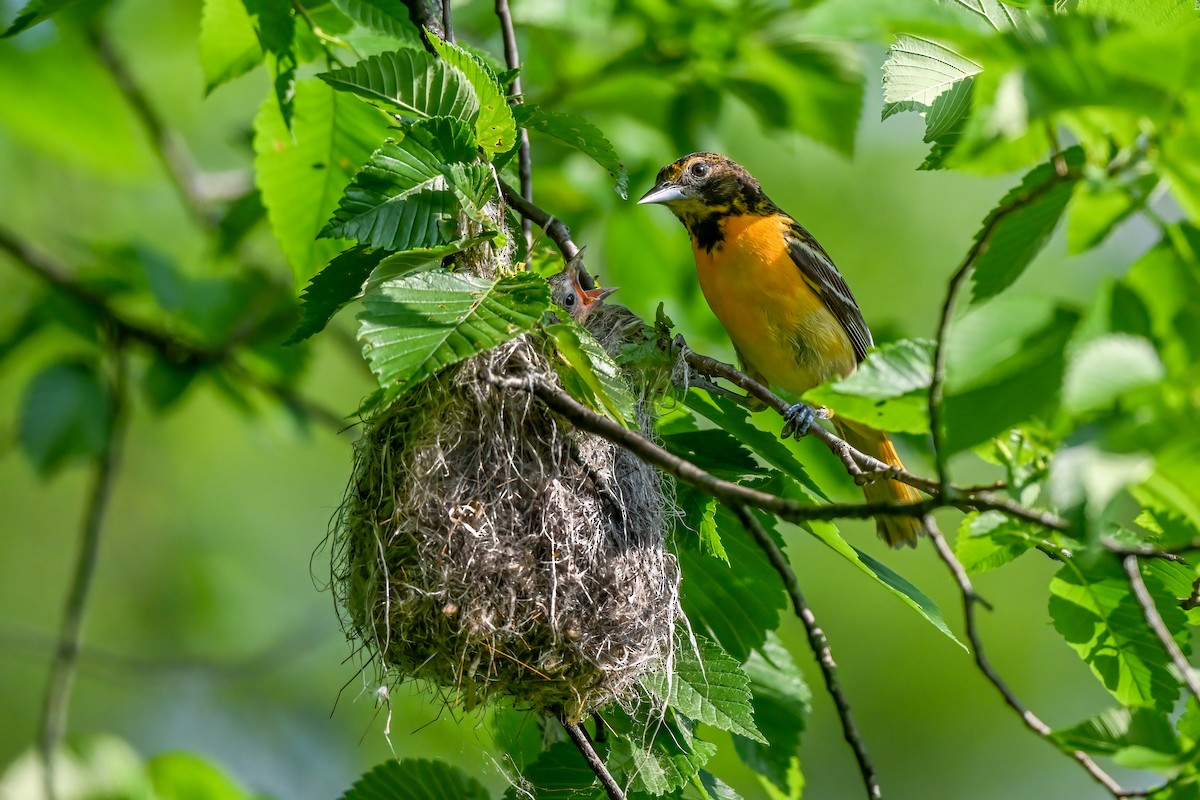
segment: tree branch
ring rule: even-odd
[[[960,509],[993,510],[1058,531],[1067,531],[1070,527],[1067,521],[1049,512],[1028,508],[1008,499],[996,496],[986,489],[951,487],[952,491],[946,493],[939,491],[941,485],[938,481],[922,477],[891,465],[855,449],[834,433],[818,425],[813,425],[807,434],[820,441],[844,463],[851,475],[861,475],[886,477],[932,493],[937,505],[951,505]],[[685,345],[684,360],[701,374],[721,377],[746,391],[782,416],[791,406],[767,387],[730,365],[693,351]]]
[[[732,509],[748,532],[764,552],[781,579],[797,616],[805,627],[810,647],[822,672],[827,690],[834,702],[842,727],[845,739],[853,751],[869,800],[877,800],[882,797],[882,792],[851,711],[849,703],[842,689],[831,650],[826,637],[802,594],[798,580],[785,555],[752,512],[743,505],[733,504]]]
[[[977,667],[1002,696],[1004,700],[1020,717],[1027,728],[1043,739],[1057,747],[1050,738],[1051,728],[1020,701],[991,665],[985,653],[977,622],[976,605],[988,605],[976,592],[965,569],[958,560],[931,516],[927,516],[924,521],[931,539],[940,558],[950,571],[959,587],[961,593],[965,628]],[[1115,797],[1128,797],[1120,785],[1087,754],[1079,750],[1069,753],[1091,776]]]
[[[507,0],[495,0],[495,11],[499,20],[503,39],[506,64],[510,70],[520,70],[520,57],[512,17]],[[532,205],[532,188],[531,155],[527,128],[519,127],[518,167],[521,196]],[[522,216],[522,230],[527,249],[532,248],[532,220],[528,217]],[[509,97],[522,98],[521,79],[519,73],[514,77],[509,89]]]
[[[58,796],[55,781],[57,753],[67,727],[71,693],[81,646],[83,622],[97,565],[104,518],[111,495],[127,427],[127,405],[124,355],[118,334],[114,345],[113,374],[111,381],[112,415],[105,447],[97,458],[80,536],[78,553],[52,662],[39,725],[39,751],[43,766],[44,787],[48,800],[55,800]]]
[[[1167,627],[1152,598],[1140,572],[1140,563],[1137,555],[1127,555],[1122,558],[1122,563],[1136,598],[1142,610],[1145,621],[1159,639],[1193,696],[1200,702],[1200,682],[1183,652]]]
[[[554,241],[566,261],[570,261],[581,251],[571,238],[569,228],[559,219],[550,215],[530,201],[525,199],[519,192],[501,179],[499,183],[503,194],[510,206],[522,216],[541,227],[547,237]],[[585,268],[579,272],[580,282],[584,289],[596,288],[592,277]]]
[[[580,724],[569,722],[564,719],[561,722],[568,735],[595,774],[607,793],[609,800],[626,800],[625,793],[607,769],[603,761],[596,752],[586,732]]]

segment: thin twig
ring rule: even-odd
[[[795,611],[805,628],[811,649],[822,672],[827,690],[833,700],[840,719],[845,739],[853,751],[869,798],[875,800],[882,798],[882,791],[838,677],[838,668],[825,635],[802,594],[798,580],[785,555],[754,514],[742,504],[731,507],[748,532],[764,552],[781,579]]]
[[[961,593],[965,628],[977,667],[1002,696],[1004,700],[1020,717],[1026,726],[1041,738],[1056,746],[1050,738],[1052,730],[1046,723],[1023,704],[990,664],[985,652],[977,621],[976,605],[988,605],[976,592],[965,570],[931,516],[927,516],[924,521],[930,537],[940,558],[950,571],[958,585]],[[1131,796],[1087,754],[1079,750],[1069,753],[1091,776],[1115,797]]]
[[[1200,702],[1200,680],[1167,627],[1152,598],[1141,574],[1139,558],[1135,555],[1126,555],[1122,560],[1124,569],[1128,577],[1135,596],[1141,606],[1144,617],[1148,625],[1159,639],[1193,696]]]
[[[525,199],[519,192],[501,179],[499,183],[506,200],[522,217],[530,220],[542,228],[546,236],[554,241],[566,261],[570,261],[581,251],[571,238],[570,231],[563,221],[550,215],[532,202]],[[584,289],[596,288],[593,279],[587,269],[579,270],[579,281]]]
[[[451,0],[441,0],[441,18],[444,35],[445,40],[451,43],[455,43],[455,38],[452,21],[452,5]]]
[[[540,398],[548,407],[579,428],[595,434],[625,448],[647,463],[712,496],[729,505],[750,505],[772,513],[787,521],[802,522],[814,520],[861,519],[883,516],[923,516],[936,505],[932,500],[908,504],[892,502],[807,504],[720,479],[692,463],[667,451],[635,431],[630,430],[582,405],[562,389],[538,378],[527,380],[486,376],[485,380],[502,389],[530,392]]]
[[[495,11],[499,20],[503,39],[506,64],[510,70],[520,70],[520,57],[512,17],[507,0],[495,0]],[[517,132],[519,137],[518,160],[518,167],[521,196],[532,205],[532,186],[531,157],[528,133],[527,128],[519,127]],[[527,249],[532,248],[532,219],[522,215],[522,230]],[[509,97],[522,98],[521,78],[518,71],[509,87]]]
[[[134,77],[103,28],[102,21],[89,27],[87,40],[112,77],[118,89],[146,131],[153,149],[163,166],[165,172],[190,214],[201,227],[208,229],[215,227],[216,221],[201,190],[198,173],[189,151],[179,135],[168,127]]]
[[[58,795],[54,781],[57,752],[67,728],[71,691],[77,667],[81,643],[83,621],[97,565],[104,518],[110,499],[127,427],[127,406],[124,356],[117,333],[110,390],[112,406],[109,431],[103,450],[97,457],[79,542],[79,549],[52,662],[39,725],[39,751],[43,766],[44,787],[48,800],[55,800]]]
[[[569,722],[563,719],[561,723],[569,736],[596,776],[606,791],[609,800],[626,800],[626,794],[613,777],[595,750],[586,732],[580,724]]]
[[[992,510],[1058,531],[1067,531],[1070,527],[1066,520],[1049,512],[1026,507],[1008,499],[994,495],[990,491],[955,487],[949,492],[941,492],[939,482],[891,465],[851,447],[846,441],[819,425],[813,425],[807,434],[817,439],[842,460],[852,475],[859,469],[869,474],[892,479],[934,494],[936,503],[965,509]],[[791,406],[767,387],[732,366],[710,357],[697,353],[689,349],[684,349],[684,357],[687,363],[702,374],[719,376],[743,389],[782,416]]]

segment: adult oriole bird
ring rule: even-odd
[[[799,395],[828,379],[852,374],[874,341],[849,287],[823,248],[808,231],[767,197],[758,181],[733,160],[717,153],[699,152],[681,158],[660,170],[654,187],[637,202],[665,204],[689,231],[701,289],[710,307],[728,333],[749,376]],[[840,435],[855,448],[893,466],[902,466],[887,433],[835,416],[831,419]],[[880,537],[891,546],[914,545],[924,526],[911,517],[879,517],[876,522]],[[880,480],[863,486],[867,501],[913,502],[920,498],[913,488],[893,480]],[[812,409],[797,402],[787,416],[798,437],[804,435],[813,419]]]

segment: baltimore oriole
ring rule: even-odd
[[[705,299],[730,337],[747,373],[756,379],[799,395],[828,379],[852,374],[874,342],[852,293],[826,252],[808,231],[767,197],[758,181],[733,160],[717,153],[699,152],[681,158],[660,170],[654,187],[637,202],[665,204],[689,231],[699,280]],[[835,415],[832,420],[840,435],[855,448],[893,466],[903,466],[887,434]],[[878,517],[877,526],[880,537],[891,546],[914,545],[925,528],[912,517]],[[893,480],[880,480],[862,487],[867,501],[914,502],[920,497],[911,487]],[[811,409],[798,403],[788,413],[797,435],[803,435],[814,418]]]
[[[563,270],[551,276],[548,280],[551,287],[551,298],[554,303],[567,311],[576,322],[583,324],[592,311],[599,307],[605,298],[617,291],[617,287],[584,289],[579,277],[582,266],[582,248],[580,254],[566,263]]]

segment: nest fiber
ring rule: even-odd
[[[357,447],[354,474],[337,521],[334,579],[350,636],[362,641],[392,675],[425,680],[441,688],[447,701],[469,707],[503,695],[519,706],[576,719],[609,701],[633,698],[640,676],[667,667],[678,610],[678,565],[664,546],[664,495],[658,474],[623,449],[572,427],[525,391],[497,388],[494,379],[554,380],[552,367],[538,340],[525,336],[468,360],[424,382],[370,420]]]

